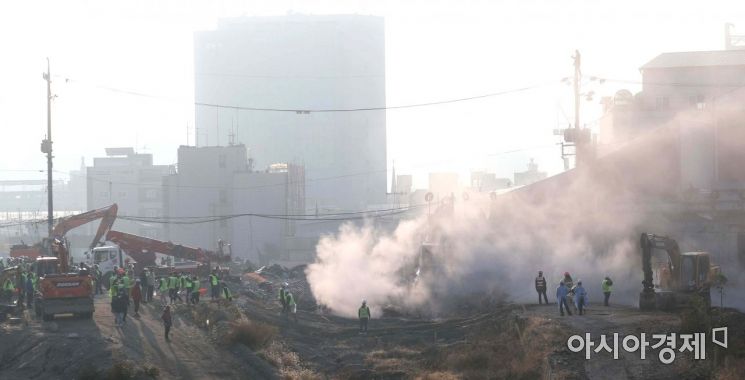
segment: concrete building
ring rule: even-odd
[[[612,98],[604,99],[605,112],[600,124],[600,136],[598,150],[601,155],[613,151],[629,141],[657,128],[668,127],[677,129],[676,138],[680,143],[675,150],[680,152],[678,169],[680,188],[702,189],[706,191],[741,188],[745,185],[745,174],[738,163],[745,162],[745,153],[738,142],[745,141],[745,134],[741,125],[745,111],[740,102],[745,98],[745,50],[726,50],[720,51],[665,53],[660,55],[641,67],[643,91],[633,96],[629,91],[621,90]]]
[[[217,146],[238,143],[246,145],[258,168],[279,162],[303,165],[309,180],[307,190],[307,205],[344,209],[364,209],[367,205],[386,203],[386,115],[384,110],[357,112],[311,112],[318,109],[346,109],[385,106],[385,47],[383,18],[371,16],[347,15],[312,16],[308,15],[290,15],[279,17],[255,17],[220,20],[217,30],[194,33],[197,146]],[[292,112],[271,112],[210,106],[214,104],[255,108],[288,109]]]
[[[118,215],[125,216],[160,217],[164,215],[162,180],[164,176],[171,174],[176,169],[171,165],[153,165],[153,154],[146,154],[136,153],[133,148],[106,148],[106,157],[96,157],[92,166],[87,167],[87,210],[108,206],[113,203],[117,203],[119,208]],[[119,219],[113,224],[116,230],[159,239],[164,237],[162,224],[147,224]]]
[[[514,172],[514,182],[515,186],[523,186],[531,184],[539,181],[547,177],[547,172],[540,172],[538,169],[538,165],[531,158],[527,170],[523,172]]]
[[[663,215],[674,224],[666,233],[685,238],[685,244],[697,250],[707,250],[714,253],[714,261],[724,265],[745,264],[745,171],[741,170],[745,158],[745,130],[742,126],[745,121],[745,50],[726,50],[722,51],[663,53],[641,67],[642,91],[634,95],[623,89],[612,98],[604,98],[605,113],[601,120],[598,150],[601,161],[614,156],[623,157],[623,165],[611,169],[626,178],[614,182],[615,186],[628,181],[646,183],[645,188],[638,190],[647,197],[642,201],[650,214]],[[646,152],[639,153],[637,147],[645,146]],[[644,156],[646,161],[630,164]],[[656,192],[658,197],[650,199]]]
[[[295,221],[285,216],[303,214],[305,210],[304,197],[304,174],[303,167],[284,163],[270,165],[267,169],[260,171],[252,170],[245,144],[221,147],[203,147],[181,146],[178,151],[178,172],[167,176],[163,181],[165,209],[164,217],[177,219],[198,216],[214,216],[214,221],[208,223],[182,224],[169,223],[166,227],[166,238],[177,243],[215,250],[218,239],[231,243],[234,256],[247,258],[256,263],[297,261],[308,262],[311,257],[298,257],[301,253],[290,254],[295,234]]]
[[[489,192],[506,189],[512,186],[512,181],[507,178],[497,178],[496,174],[483,171],[475,171],[471,173],[471,189],[480,192]]]

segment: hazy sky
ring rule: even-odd
[[[552,130],[573,120],[571,88],[560,84],[561,78],[572,75],[571,56],[576,48],[583,53],[583,74],[617,79],[640,80],[638,67],[663,51],[720,50],[724,44],[724,23],[731,22],[745,35],[745,4],[740,1],[406,1],[150,1],[29,1],[3,2],[0,6],[0,130],[0,179],[44,178],[45,158],[38,146],[46,131],[45,57],[51,57],[54,83],[53,126],[56,170],[65,171],[78,168],[82,156],[90,166],[93,156],[103,156],[105,146],[135,146],[139,151],[154,153],[156,163],[175,163],[177,146],[188,141],[193,144],[193,31],[214,28],[219,17],[280,15],[292,12],[311,14],[369,14],[385,16],[386,38],[387,102],[389,106],[458,98],[547,83],[538,90],[468,102],[424,108],[387,111],[388,161],[396,160],[397,173],[414,173],[417,185],[425,186],[428,171],[459,171],[465,183],[469,169],[487,169],[505,177],[524,168],[530,156],[552,174],[563,169]],[[610,81],[601,86],[589,84],[585,88],[604,96],[634,86]],[[598,95],[592,102],[583,102],[585,123],[598,119],[600,108]],[[276,104],[275,108],[292,108],[293,104]]]

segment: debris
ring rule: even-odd
[[[276,298],[280,285],[285,282],[289,284],[288,288],[294,296],[299,309],[307,311],[316,311],[318,306],[313,296],[305,274],[306,265],[299,265],[289,269],[277,264],[264,266],[253,272],[244,273],[240,278],[243,280],[241,290],[243,294],[255,299],[272,300]]]
[[[78,333],[74,333],[74,332],[72,333],[68,333],[66,336],[67,338],[74,339],[80,338],[80,335]]]

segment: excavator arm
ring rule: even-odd
[[[153,255],[152,261],[154,261],[154,254],[158,253],[170,256],[203,263],[214,262],[224,262],[230,260],[230,256],[204,250],[200,248],[196,248],[180,245],[136,235],[126,233],[118,231],[111,230],[106,234],[106,239],[118,245],[119,247],[139,261],[136,255],[148,253]]]
[[[115,222],[119,206],[115,203],[112,205],[82,213],[61,218],[53,230],[51,238],[61,238],[70,230],[98,219],[103,219],[89,248],[91,249],[95,247],[103,236],[109,231]]]

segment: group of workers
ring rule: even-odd
[[[17,294],[17,303],[20,307],[24,307],[24,300],[27,307],[31,307],[33,301],[38,279],[30,270],[26,269],[22,266],[20,266],[16,269],[17,273],[13,276],[7,276],[5,280],[0,285],[2,290],[0,299],[4,302],[11,303],[15,294]]]
[[[585,314],[585,308],[588,303],[588,294],[583,285],[581,280],[577,280],[576,286],[569,272],[565,272],[563,278],[560,282],[556,290],[556,296],[560,314],[562,316],[566,315],[564,311],[566,309],[567,314],[572,315],[570,305],[574,304],[579,315]],[[538,294],[539,304],[549,304],[546,293],[547,289],[547,281],[540,270],[535,280],[535,288]],[[604,306],[608,306],[613,284],[612,280],[606,276],[601,283],[601,288],[604,295]]]
[[[295,323],[297,323],[297,304],[294,296],[289,289],[289,284],[285,281],[281,286],[278,295],[278,300],[282,308],[280,314],[288,319],[291,314]],[[359,330],[361,334],[366,334],[368,330],[368,322],[371,317],[371,313],[366,301],[367,300],[362,300],[362,304],[358,310],[358,316],[360,325]]]
[[[164,305],[161,317],[164,327],[164,336],[166,341],[170,341],[170,331],[172,324],[171,305],[179,301],[195,305],[200,301],[200,281],[196,275],[190,275],[184,272],[178,273],[174,271],[167,276],[162,276],[156,280],[155,275],[152,270],[145,269],[137,279],[132,284],[129,274],[123,268],[115,268],[116,275],[111,276],[109,290],[111,297],[111,309],[115,319],[115,326],[120,327],[125,324],[130,300],[134,305],[134,316],[138,317],[140,303],[152,302],[157,283],[157,290],[160,296],[160,301]],[[218,271],[214,269],[208,278],[212,300],[216,300],[222,297],[229,301],[233,299],[231,291],[224,281],[217,275]],[[94,277],[96,277],[95,271],[99,268],[94,268]]]

